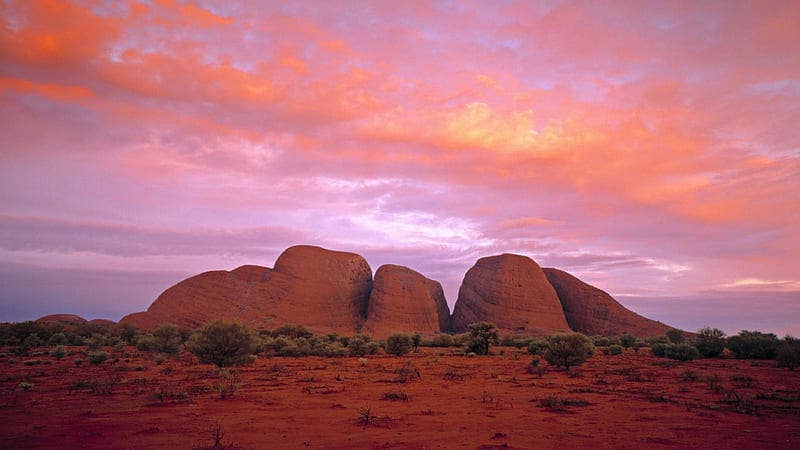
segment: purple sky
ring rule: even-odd
[[[745,327],[800,335],[800,238],[800,2],[297,2],[116,2],[0,1],[0,320],[22,320],[59,312],[114,319],[147,307],[162,290],[190,274],[249,263],[270,266],[285,247],[302,243],[361,253],[376,270],[381,263],[405,264],[442,283],[452,308],[463,273],[481,256],[507,252],[529,255],[542,265],[560,267],[607,291],[638,312],[690,330],[706,324],[734,332]]]

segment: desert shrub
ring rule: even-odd
[[[652,344],[650,348],[651,352],[654,356],[661,357],[665,357],[667,348],[671,345],[661,342],[657,342]]]
[[[433,337],[430,344],[434,347],[452,347],[457,345],[454,340],[452,336],[448,334],[440,334]]]
[[[654,345],[659,343],[664,344],[668,344],[669,342],[666,336],[662,335],[658,335],[660,336],[652,336],[645,338],[645,341],[646,345],[651,347]]]
[[[346,340],[346,345],[349,356],[364,356],[376,353],[380,347],[379,343],[372,341],[369,336],[361,334],[356,334]]]
[[[422,339],[422,335],[419,333],[415,333],[412,337],[413,350],[416,352],[419,348],[421,344]]]
[[[467,353],[471,352],[480,355],[487,355],[489,352],[490,345],[496,345],[498,342],[498,335],[496,325],[486,322],[478,322],[469,325],[469,339],[467,343]]]
[[[700,355],[697,349],[693,345],[686,343],[681,343],[679,344],[674,344],[666,346],[665,356],[668,358],[683,361],[698,359]]]
[[[221,399],[226,399],[234,397],[235,393],[241,385],[238,374],[235,370],[225,369],[220,369],[218,377],[218,383],[214,386]]]
[[[156,351],[167,354],[176,354],[179,352],[184,340],[180,329],[175,325],[169,323],[165,323],[157,326],[152,332],[154,345]]]
[[[62,345],[57,345],[51,349],[50,354],[52,356],[56,358],[57,359],[61,359],[68,355],[68,352],[66,348]]]
[[[286,324],[272,331],[272,335],[275,337],[282,336],[286,336],[292,338],[309,338],[313,336],[313,333],[302,325]]]
[[[779,367],[785,367],[792,370],[800,366],[800,339],[790,336],[786,336],[779,345],[776,351],[776,359]]]
[[[619,337],[619,343],[622,347],[627,348],[633,347],[637,339],[636,336],[629,334],[625,334]]]
[[[608,354],[613,355],[618,355],[622,353],[623,351],[623,347],[619,345],[612,345],[608,347]]]
[[[683,331],[673,328],[671,328],[665,332],[665,334],[670,343],[677,344],[684,342],[685,338]]]
[[[43,345],[44,343],[37,333],[31,333],[23,340],[22,345],[28,348],[39,347]]]
[[[127,344],[133,344],[135,339],[137,330],[135,326],[129,323],[123,323],[119,325],[118,331],[120,339],[124,341]]]
[[[539,358],[533,358],[525,370],[529,373],[540,378],[546,373],[546,367],[542,366]]]
[[[604,336],[592,336],[591,338],[593,342],[593,345],[597,347],[606,347],[610,345],[609,338]]]
[[[694,344],[701,356],[707,358],[716,357],[721,355],[725,347],[725,332],[715,328],[706,327],[697,331],[698,337],[694,340]]]
[[[549,364],[568,368],[583,363],[587,358],[593,354],[594,348],[590,339],[582,334],[575,333],[551,336],[548,341],[548,347],[543,356]]]
[[[52,346],[61,345],[65,345],[69,343],[68,339],[64,333],[58,332],[60,333],[53,333],[48,340],[48,345]]]
[[[389,392],[384,392],[381,397],[382,400],[397,401],[410,401],[411,398],[410,395],[403,391],[391,391]]]
[[[547,348],[547,341],[536,339],[529,341],[527,350],[529,354],[534,355],[542,355]]]
[[[391,354],[398,356],[408,353],[413,348],[413,341],[411,336],[401,333],[395,333],[388,337],[386,344],[386,351]]]
[[[418,369],[410,362],[406,362],[404,365],[398,368],[394,371],[397,376],[397,382],[404,383],[418,379],[421,377]]]
[[[137,336],[134,340],[134,344],[137,349],[141,351],[153,351],[156,349],[157,345],[155,341],[155,337],[151,334],[148,333]]]
[[[738,335],[728,338],[727,346],[734,354],[738,359],[772,359],[775,357],[779,342],[778,337],[771,333],[763,333],[756,331],[751,331],[743,330]]]
[[[259,340],[257,335],[252,329],[237,323],[228,323],[221,321],[216,321],[193,334],[187,344],[187,349],[199,357],[201,362],[214,364],[220,367],[240,365],[252,362],[258,347]]]
[[[89,352],[87,355],[88,359],[91,363],[95,365],[99,365],[105,361],[109,358],[109,353],[102,351],[96,352]]]

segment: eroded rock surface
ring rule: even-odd
[[[502,331],[525,335],[539,335],[568,332],[569,328],[557,295],[539,266],[530,258],[512,253],[480,258],[466,274],[460,288],[452,319],[452,329],[457,332],[465,332],[470,323],[485,321],[493,323]]]
[[[432,334],[448,330],[449,312],[441,285],[436,281],[429,279],[417,272],[406,267],[394,265],[383,265],[375,272],[374,285],[369,300],[369,308],[363,332],[380,339],[384,338],[395,332],[417,332],[423,334]]]
[[[243,266],[231,271],[210,271],[184,280],[164,291],[145,312],[131,314],[120,320],[142,328],[151,328],[160,323],[168,322],[187,327],[198,327],[218,319],[238,321],[257,328],[273,328],[288,323],[302,324],[319,332],[335,332],[352,334],[362,325],[372,281],[371,269],[362,257],[353,253],[339,252],[311,246],[296,246],[288,249],[279,256],[274,269],[257,266]]]
[[[671,327],[661,323],[641,316],[629,310],[620,304],[607,293],[582,281],[570,274],[561,270],[552,268],[542,269],[550,283],[555,289],[563,307],[566,318],[571,328],[575,331],[589,335],[605,335],[609,336],[620,335],[627,333],[642,337],[661,335]]]

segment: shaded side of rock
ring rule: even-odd
[[[670,327],[662,323],[644,317],[629,310],[623,306],[607,293],[582,281],[570,274],[561,270],[552,268],[542,269],[550,283],[555,289],[563,307],[566,318],[571,328],[578,332],[589,335],[603,335],[612,336],[626,334],[631,334],[642,337],[652,336],[664,334]]]

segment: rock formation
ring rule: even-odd
[[[493,323],[503,332],[524,335],[543,335],[570,331],[558,297],[539,266],[529,257],[511,254],[480,258],[473,267],[467,272],[461,285],[451,322],[453,330],[457,332],[465,332],[471,322],[485,321]]]
[[[375,273],[374,284],[369,300],[369,308],[363,332],[379,339],[385,338],[395,332],[418,332],[424,334],[432,334],[448,330],[449,311],[440,283],[429,279],[417,272],[406,267],[394,265],[383,265]]]
[[[34,322],[43,323],[86,323],[87,320],[79,316],[71,314],[51,314],[39,318]]]
[[[584,282],[566,272],[552,268],[542,269],[550,283],[555,289],[562,305],[568,323],[574,331],[589,335],[605,335],[609,336],[620,335],[627,333],[642,337],[660,335],[670,328],[664,324],[641,316],[625,308],[607,293]]]
[[[164,291],[146,311],[127,315],[120,322],[147,329],[166,322],[193,328],[204,325],[218,319],[241,322],[255,328],[272,329],[287,323],[300,324],[320,333],[334,332],[346,335],[361,331],[382,339],[395,332],[431,334],[451,330],[464,333],[470,323],[485,321],[494,323],[503,334],[546,335],[573,330],[587,334],[617,335],[627,333],[643,336],[662,334],[669,327],[630,312],[607,294],[558,269],[541,269],[530,257],[508,254],[481,258],[465,275],[452,316],[449,315],[441,285],[406,267],[391,265],[380,266],[373,281],[371,270],[365,259],[357,254],[330,250],[311,246],[293,246],[284,251],[276,261],[274,269],[252,265],[242,266],[234,270],[205,272],[182,281]],[[85,322],[81,317],[69,315],[50,315],[38,320]]]
[[[295,246],[284,251],[276,261],[274,269],[257,266],[243,266],[231,271],[211,271],[189,278],[171,287],[159,296],[146,312],[130,314],[119,321],[143,328],[151,328],[160,323],[169,322],[188,327],[197,327],[218,319],[234,320],[259,328],[273,328],[288,323],[301,324],[320,332],[354,333],[363,322],[372,283],[371,268],[361,256],[351,253],[333,251],[311,246]]]

